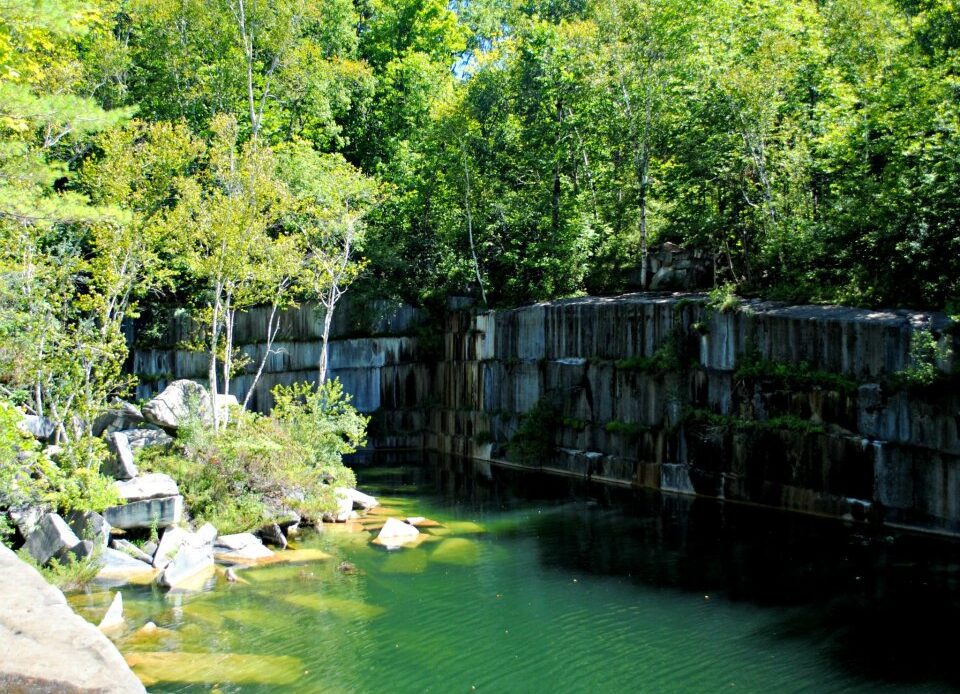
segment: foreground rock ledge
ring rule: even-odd
[[[0,654],[0,691],[12,693],[56,693],[70,694],[82,692],[112,693],[145,692],[144,688],[112,643],[94,626],[73,612],[60,591],[46,582],[37,571],[25,564],[9,549],[0,544]]]

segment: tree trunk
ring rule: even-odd
[[[487,306],[487,298],[481,275],[478,259],[476,252],[473,233],[472,222],[472,217],[470,205],[470,183],[468,163],[465,148],[462,147],[462,155],[464,170],[465,185],[464,200],[464,204],[468,233],[469,245],[474,267],[476,277],[484,306]]]
[[[278,305],[275,301],[272,305],[267,327],[267,333],[266,350],[259,364],[256,372],[242,403],[242,408],[246,410],[265,367],[265,363],[273,352],[272,347],[274,341],[279,330],[279,318],[275,321],[278,311]]]
[[[208,370],[208,389],[212,401],[217,393],[217,358],[216,354],[219,341],[219,331],[221,300],[220,296],[221,290],[219,284],[216,290],[216,294],[211,312],[211,337]],[[212,409],[212,414],[213,428],[215,432],[219,431],[219,415],[215,405]]]
[[[319,363],[318,385],[322,385],[326,380],[328,365],[328,346],[336,297],[337,287],[334,285],[329,296],[329,302],[324,302],[324,319],[322,335],[322,348]]]

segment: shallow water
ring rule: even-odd
[[[361,489],[379,495],[386,507],[442,522],[419,547],[389,551],[369,544],[370,533],[339,530],[302,536],[298,546],[329,552],[331,560],[245,570],[243,585],[212,580],[204,593],[173,595],[149,588],[123,588],[129,630],[117,642],[152,691],[335,692],[591,692],[615,688],[628,691],[685,692],[719,690],[797,692],[952,691],[960,682],[955,653],[960,612],[960,550],[954,541],[890,532],[875,536],[843,523],[714,502],[613,489],[468,462],[417,458],[401,464],[378,460],[357,466]],[[110,594],[95,591],[71,599],[93,621],[105,610]],[[151,636],[133,631],[149,619],[161,628]],[[335,568],[344,559],[356,565],[358,573],[346,576]]]

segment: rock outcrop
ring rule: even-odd
[[[158,395],[143,406],[142,411],[144,418],[149,422],[166,429],[175,430],[183,423],[195,417],[208,424],[212,417],[212,403],[210,394],[204,387],[190,380],[182,379],[170,384]]]
[[[94,626],[74,613],[59,590],[50,585],[32,568],[23,563],[8,549],[0,544],[0,633],[0,692],[54,692],[65,694],[95,693],[100,694],[126,694],[143,693],[145,689],[108,638]]]

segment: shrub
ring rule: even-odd
[[[727,313],[737,309],[740,305],[740,300],[735,293],[736,286],[730,282],[726,284],[717,286],[710,290],[706,304],[707,309],[719,311],[721,313]]]
[[[213,524],[222,533],[245,531],[275,520],[275,515],[281,508],[290,508],[314,520],[336,506],[335,486],[351,486],[356,482],[352,471],[342,464],[342,457],[363,445],[368,418],[361,415],[352,406],[338,381],[330,381],[317,388],[306,384],[274,389],[276,405],[270,417],[241,412],[227,430],[216,434],[209,429],[191,422],[178,431],[177,447],[171,451],[148,449],[141,452],[138,461],[144,469],[165,472],[175,478],[195,519]]]
[[[17,553],[21,560],[38,570],[47,582],[67,592],[80,590],[93,581],[102,566],[102,548],[98,545],[92,554],[79,560],[71,554],[62,562],[54,557],[44,566],[40,566],[25,548],[21,549]]]
[[[939,345],[937,340],[930,328],[922,328],[914,331],[911,335],[909,353],[909,366],[895,374],[894,385],[909,388],[920,388],[932,386],[945,375],[939,369],[938,362],[948,360],[952,354],[949,347]]]
[[[555,434],[562,424],[562,418],[559,408],[547,399],[542,399],[529,411],[523,416],[519,427],[508,445],[508,452],[520,462],[528,464],[542,464],[544,460],[549,460],[556,451]]]

